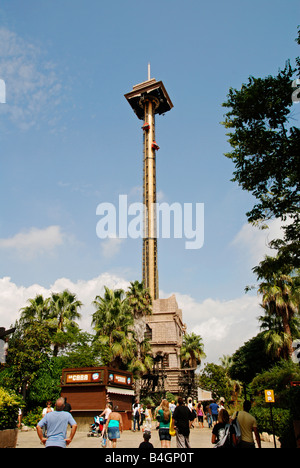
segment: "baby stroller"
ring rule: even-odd
[[[103,426],[104,418],[103,418],[99,416],[95,416],[94,419],[94,423],[90,425],[90,431],[87,435],[88,437],[92,437],[97,436],[95,437],[100,437],[103,429]]]

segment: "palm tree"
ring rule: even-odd
[[[29,325],[34,321],[41,323],[49,319],[50,309],[50,298],[43,299],[45,298],[39,293],[34,299],[30,299],[26,302],[29,302],[29,305],[25,307],[20,310],[21,312],[20,323],[25,327]]]
[[[145,333],[146,329],[146,316],[152,314],[152,301],[151,296],[149,290],[144,288],[143,282],[136,281],[130,283],[130,287],[126,294],[127,299],[129,307],[134,319],[133,330],[134,328],[134,336],[137,342],[138,359],[142,358],[141,357],[141,344],[144,340]]]
[[[54,344],[54,348],[53,355],[57,356],[60,347],[64,347],[66,343],[66,332],[72,332],[72,328],[79,328],[75,320],[76,319],[81,319],[81,314],[77,311],[82,307],[82,303],[76,298],[76,294],[72,293],[65,289],[62,293],[52,293],[50,305],[50,319],[49,321],[51,325],[56,331],[53,338]]]
[[[227,374],[231,365],[232,365],[232,360],[233,362],[232,356],[228,355],[223,355],[220,359],[219,357],[220,362],[226,373]]]
[[[204,345],[201,336],[195,334],[194,332],[190,334],[185,334],[183,338],[183,343],[181,349],[181,360],[183,367],[187,367],[195,369],[201,364],[201,359],[205,358],[206,356],[204,352]]]
[[[224,355],[220,358],[219,359],[220,361],[228,380],[228,384],[230,391],[231,395],[231,399],[235,402],[234,404],[236,405],[238,400],[238,396],[240,392],[241,388],[241,387],[240,383],[236,380],[232,380],[230,376],[230,367],[232,366],[233,362],[233,357],[229,355]]]
[[[135,387],[136,394],[138,398],[140,397],[141,387],[141,378],[143,374],[147,373],[148,370],[152,368],[153,362],[151,355],[151,347],[148,339],[145,339],[146,326],[146,316],[151,315],[152,313],[152,300],[149,289],[144,288],[144,283],[137,281],[130,283],[130,287],[126,294],[126,296],[129,308],[134,320],[133,325],[133,339],[135,340],[137,353],[133,360],[132,360],[130,368],[136,378]]]
[[[118,367],[122,366],[130,361],[134,354],[134,343],[132,339],[132,334],[130,330],[133,326],[133,317],[129,310],[123,289],[111,290],[105,286],[104,297],[97,296],[93,302],[96,310],[92,317],[92,324],[96,332],[97,339],[101,345],[102,351],[102,359],[104,364],[114,367]]]
[[[272,308],[268,302],[264,305],[260,305],[265,310],[265,315],[260,316],[258,319],[261,324],[260,328],[263,332],[266,349],[267,354],[272,358],[278,358],[289,359],[289,350],[291,337],[284,332],[281,317],[272,312]],[[293,339],[299,337],[300,329],[300,321],[298,316],[294,316],[289,323]]]
[[[277,354],[282,354],[285,359],[289,359],[293,351],[292,346],[293,336],[292,329],[294,320],[299,310],[299,283],[298,278],[279,271],[266,275],[258,278],[265,279],[260,285],[258,291],[262,296],[262,306],[265,311],[265,315],[264,319],[260,318],[261,322],[263,319],[265,328],[267,323],[272,332],[266,334],[266,338],[269,339],[269,350],[274,353],[274,346],[279,348]],[[255,272],[259,271],[256,267]]]

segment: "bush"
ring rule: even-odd
[[[293,420],[291,412],[287,409],[277,408],[272,408],[272,414],[273,418],[274,428],[275,435],[279,438],[282,448],[296,448],[296,444],[295,437],[293,429]],[[272,425],[271,418],[270,408],[254,407],[251,410],[251,414],[256,418],[258,426],[260,432],[266,432],[269,434],[273,434],[273,429]]]
[[[23,422],[25,426],[34,427],[36,427],[38,423],[42,418],[42,413],[43,409],[42,407],[38,407],[28,412],[26,416],[24,416],[22,422]]]
[[[293,420],[300,419],[299,401],[300,391],[300,387],[291,387],[291,381],[300,380],[300,367],[290,361],[279,361],[274,367],[255,377],[250,385],[250,389],[255,398],[256,405],[251,411],[257,419],[260,431],[264,432],[272,433],[270,414],[270,408],[266,406],[264,392],[265,389],[273,389],[275,394],[275,404],[272,410],[275,428],[275,433],[279,438],[282,447],[296,447],[295,437],[293,425]]]
[[[175,395],[170,392],[166,392],[166,399],[170,404],[172,401],[176,401],[177,399]]]
[[[0,387],[0,430],[13,429],[17,428],[18,420],[19,409],[23,407],[24,403],[22,398],[18,396],[13,392]]]

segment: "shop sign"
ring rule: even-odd
[[[103,381],[103,372],[99,371],[95,371],[97,372],[92,372],[72,373],[67,373],[66,376],[66,384],[74,384],[95,383],[102,383]]]
[[[127,385],[131,386],[132,385],[132,381],[131,377],[119,374],[111,373],[109,373],[109,378],[108,376],[109,383],[113,383],[121,385]]]

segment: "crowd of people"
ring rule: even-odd
[[[176,437],[176,448],[191,448],[190,441],[190,430],[195,427],[204,428],[204,420],[212,430],[211,442],[214,446],[220,448],[255,448],[254,436],[259,449],[261,446],[260,438],[255,418],[249,413],[251,406],[250,402],[244,401],[243,411],[237,411],[230,417],[223,400],[218,403],[214,401],[204,408],[201,402],[193,402],[191,398],[185,403],[183,398],[179,397],[176,404],[163,399],[160,404],[155,410],[149,405],[144,405],[136,401],[132,407],[132,431],[142,431],[143,439],[138,448],[150,449],[154,447],[150,441],[153,424],[158,432],[161,448],[170,448],[172,436]],[[52,403],[48,401],[46,407],[43,411],[42,418],[37,427],[37,433],[42,444],[49,448],[65,448],[73,441],[77,428],[77,424],[71,413],[71,407],[64,398],[59,398],[56,403],[56,412],[52,407]],[[123,430],[123,422],[117,406],[113,407],[109,401],[104,410],[100,415],[103,419],[102,434],[102,446],[115,448]],[[71,426],[71,434],[67,437],[67,427]]]

